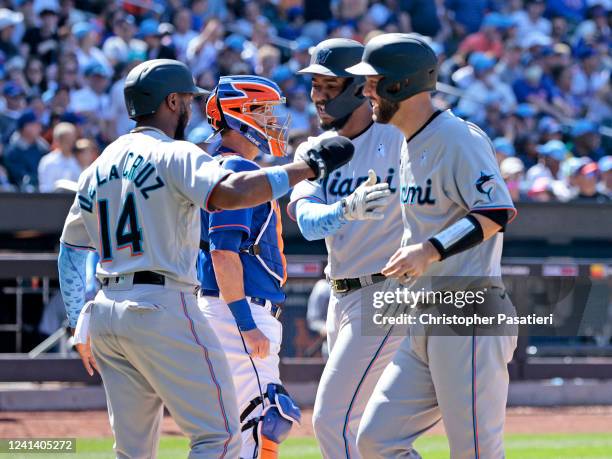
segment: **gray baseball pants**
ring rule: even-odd
[[[213,331],[199,309],[193,292],[152,285],[135,285],[128,289],[114,290],[106,287],[98,293],[91,313],[90,328],[92,351],[98,365],[105,388],[110,421],[115,439],[116,458],[147,459],[156,457],[164,405],[190,442],[189,458],[218,459],[235,459],[239,457],[240,445],[240,430],[237,404],[231,374],[223,351]]]

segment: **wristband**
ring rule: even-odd
[[[237,324],[238,328],[242,331],[248,331],[256,328],[256,325],[253,319],[251,312],[250,305],[245,297],[227,304]]]
[[[429,239],[432,244],[440,254],[440,261],[458,253],[462,252],[471,248],[483,241],[484,235],[479,221],[472,215],[468,215],[450,226]]]
[[[274,166],[263,169],[269,182],[272,189],[272,199],[277,199],[281,197],[287,193],[290,189],[289,178],[288,174],[284,168],[280,166]]]

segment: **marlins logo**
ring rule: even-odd
[[[319,64],[325,64],[328,58],[331,53],[331,49],[322,49],[318,51],[316,58],[316,62]]]
[[[491,198],[491,193],[495,187],[495,183],[491,182],[495,175],[489,175],[481,171],[480,176],[475,183],[477,191],[487,196],[490,202]],[[485,188],[488,184],[489,186]]]

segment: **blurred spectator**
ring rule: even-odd
[[[601,148],[601,137],[595,124],[595,123],[585,120],[581,120],[572,125],[571,134],[574,140],[574,148],[573,152],[576,157],[588,157],[595,161],[599,160],[604,154]]]
[[[127,61],[120,78],[113,84],[110,90],[110,119],[114,121],[109,128],[113,131],[109,133],[112,137],[117,137],[127,133],[135,127],[135,122],[129,118],[126,108],[125,102],[124,91],[125,78],[131,69],[145,60],[145,55],[136,51],[130,51]]]
[[[548,36],[551,34],[552,28],[550,21],[543,16],[546,8],[546,4],[545,0],[526,0],[525,5],[526,9],[515,12],[513,16],[518,28],[518,36],[525,36],[534,31],[536,31]]]
[[[92,140],[84,138],[81,138],[76,141],[74,149],[74,154],[79,166],[81,170],[84,170],[92,164],[96,160],[99,155],[99,150],[96,144]]]
[[[192,19],[192,14],[190,10],[186,8],[182,8],[175,13],[173,23],[175,27],[175,31],[172,37],[172,41],[174,45],[178,59],[185,61],[186,57],[187,48],[192,39],[193,39],[198,35],[195,30],[192,29],[193,20]]]
[[[561,162],[565,160],[569,153],[565,145],[559,140],[551,140],[543,145],[537,146],[537,151],[539,155],[538,163],[531,167],[527,172],[527,179],[530,183],[542,176],[554,179],[560,178],[559,174]]]
[[[84,21],[75,24],[72,28],[72,32],[77,41],[76,57],[80,71],[84,72],[88,69],[96,65],[104,67],[108,73],[111,71],[111,66],[103,52],[96,46],[100,40],[93,24]]]
[[[19,50],[14,41],[14,34],[15,26],[23,21],[23,15],[6,8],[0,8],[0,51],[3,55],[4,59],[8,59],[19,54]]]
[[[4,155],[4,163],[6,167],[10,181],[23,191],[31,192],[35,191],[38,186],[38,177],[37,173],[38,167],[41,157],[49,151],[47,142],[40,136],[42,129],[41,125],[35,114],[31,111],[26,111],[17,119],[17,130],[12,136]]]
[[[36,57],[31,57],[27,62],[25,68],[25,77],[28,87],[28,91],[30,95],[35,95],[40,96],[48,90],[48,86],[44,70],[43,62]]]
[[[259,49],[257,60],[256,71],[258,75],[266,77],[271,79],[273,73],[275,69],[280,63],[280,52],[277,48],[270,45],[266,45]]]
[[[187,63],[200,87],[213,88],[221,74],[259,74],[276,80],[288,99],[287,111],[293,119],[289,135],[293,148],[303,137],[320,133],[312,103],[304,95],[309,89],[309,78],[295,73],[309,63],[309,51],[317,42],[330,37],[347,37],[365,41],[383,32],[414,32],[426,35],[440,62],[439,81],[448,84],[435,94],[436,107],[448,108],[478,124],[495,141],[498,160],[503,164],[514,147],[517,159],[538,178],[538,168],[552,169],[553,156],[539,153],[552,140],[562,141],[576,156],[595,160],[610,154],[612,121],[610,3],[603,0],[392,0],[381,2],[362,0],[283,0],[279,2],[206,0],[141,2],[137,5],[66,0],[17,0],[3,3],[0,14],[0,160],[24,110],[32,111],[43,127],[44,137],[51,144],[55,127],[62,122],[72,122],[79,138],[91,139],[99,149],[134,127],[124,107],[123,88],[125,75],[134,65],[148,58],[175,57]],[[577,191],[576,179],[570,173],[581,160],[563,160],[551,184],[540,182],[536,188],[549,187],[560,201],[567,197],[556,188],[567,182]],[[188,133],[201,134],[208,129],[200,101],[193,104],[193,118]],[[526,193],[536,180],[524,181],[521,187]],[[545,196],[547,192],[530,190],[534,193]],[[599,188],[606,180],[603,171]]]
[[[320,279],[314,286],[308,299],[307,308],[307,315],[306,315],[308,327],[311,331],[317,333],[318,338],[315,343],[316,347],[320,347],[324,356],[328,355],[326,343],[327,332],[326,331],[326,322],[331,290],[330,284],[324,279]],[[310,352],[311,355],[315,352]]]
[[[309,125],[308,98],[308,94],[305,88],[299,86],[289,90],[288,97],[289,113],[291,117],[290,130],[299,130],[304,131],[308,130]]]
[[[513,157],[517,154],[513,145],[509,140],[504,137],[499,137],[494,139],[493,144],[495,151],[496,157],[498,164],[501,164],[506,158]]]
[[[486,9],[488,1],[484,0],[445,0],[445,5],[448,10],[452,25],[455,30],[457,35],[462,36],[475,32],[480,28]]]
[[[541,118],[538,124],[537,128],[540,133],[540,139],[541,143],[545,143],[551,140],[562,140],[562,128],[559,122],[550,116],[546,116]]]
[[[575,73],[572,82],[572,93],[578,96],[587,97],[594,96],[603,86],[609,82],[610,73],[610,69],[603,66],[603,63],[595,49],[588,47],[578,51],[579,64],[575,68]]]
[[[458,109],[473,122],[480,124],[484,119],[486,113],[482,109],[483,105],[489,103],[496,103],[503,113],[508,113],[513,110],[516,104],[516,100],[511,88],[500,80],[494,72],[495,60],[483,53],[479,52],[473,52],[468,60],[473,70],[473,79],[463,95],[458,105]]]
[[[111,25],[113,35],[107,38],[102,46],[102,50],[112,67],[116,67],[126,63],[129,59],[130,53],[138,44],[134,38],[136,31],[135,20],[133,16],[126,14],[122,11],[117,11],[113,16]]]
[[[501,174],[507,186],[513,202],[524,200],[525,196],[523,195],[521,187],[524,182],[524,166],[521,160],[515,157],[508,157],[501,162],[500,167]]]
[[[37,11],[35,11],[41,22],[27,29],[23,38],[23,42],[27,45],[29,55],[38,57],[44,65],[50,65],[57,61],[60,50],[60,40],[58,32],[58,26],[60,6],[57,0],[46,0],[37,2]]]
[[[437,2],[424,0],[399,0],[400,20],[403,28],[402,31],[412,31],[425,36],[436,37],[442,28],[438,14]],[[409,29],[405,28],[409,24]]]
[[[548,177],[539,177],[531,184],[527,193],[529,200],[537,202],[551,202],[556,200],[555,194],[554,194],[552,186],[552,179]]]
[[[77,139],[75,126],[65,122],[61,122],[54,127],[53,134],[53,142],[54,150],[42,157],[38,166],[38,170],[39,188],[40,192],[51,192],[55,190],[55,184],[57,180],[64,179],[73,181],[77,181],[82,170],[79,164],[73,154],[75,144]]]
[[[217,58],[218,50],[223,48],[223,41],[224,29],[222,23],[217,19],[211,19],[202,30],[199,35],[190,41],[187,47],[186,54],[186,59],[192,69],[193,73],[198,74],[217,66]]]
[[[165,44],[162,44],[161,36],[159,29],[160,24],[155,19],[145,19],[140,26],[138,35],[147,44],[147,59],[176,59],[176,53],[174,48]]]
[[[598,186],[598,191],[612,199],[612,156],[605,156],[598,162],[598,166],[601,176],[601,180]]]
[[[504,50],[504,46],[502,41],[501,30],[512,25],[509,21],[499,13],[492,12],[488,14],[484,19],[480,31],[467,36],[459,46],[459,52],[465,55],[475,52],[479,52],[489,54],[499,59],[502,55]]]
[[[3,90],[3,94],[5,102],[5,106],[0,113],[0,139],[4,145],[8,142],[10,137],[17,128],[17,121],[26,106],[25,93],[22,87],[11,82],[7,82],[4,86]]]
[[[109,85],[110,75],[105,67],[97,63],[92,63],[85,71],[86,82],[83,88],[72,92],[69,106],[70,110],[85,117],[87,120],[86,130],[88,135],[95,136],[101,136],[101,140],[108,142],[112,141],[111,128],[111,108],[110,97],[106,91]]]
[[[582,165],[574,174],[576,184],[578,188],[578,193],[574,198],[575,201],[587,201],[603,203],[606,202],[610,202],[609,196],[599,191],[597,185],[599,177],[599,172],[597,163],[591,161],[586,164]]]
[[[523,75],[524,69],[521,59],[522,57],[522,47],[515,41],[505,42],[505,49],[498,64],[495,69],[496,74],[499,76],[500,80],[509,85],[511,85]]]

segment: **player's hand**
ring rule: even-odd
[[[315,174],[315,177],[310,180],[322,179],[326,178],[331,172],[350,161],[354,152],[354,147],[352,143],[348,138],[341,136],[337,136],[330,138],[326,138],[316,145],[309,149],[306,153],[305,161]]]
[[[398,249],[389,260],[381,272],[384,276],[395,278],[402,280],[408,277],[419,277],[426,271],[432,263],[440,259],[439,253],[429,241],[419,244],[415,244]]]
[[[84,366],[87,372],[90,376],[94,376],[94,368],[99,374],[99,370],[97,364],[91,350],[90,338],[89,336],[86,344],[75,344],[75,348],[80,356]]]
[[[368,180],[360,185],[352,194],[343,199],[343,215],[348,220],[383,220],[384,214],[380,209],[385,206],[390,197],[391,193],[388,182],[376,183],[378,179],[374,171],[371,168],[368,172]]]
[[[243,331],[241,332],[245,342],[248,351],[252,358],[257,358],[264,359],[269,355],[270,347],[270,340],[257,328],[247,331]]]

